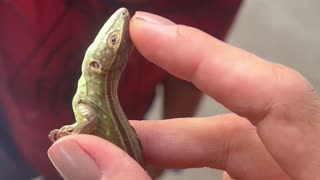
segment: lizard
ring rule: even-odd
[[[82,73],[78,82],[77,89],[72,101],[72,107],[75,117],[75,123],[70,125],[63,126],[59,129],[52,130],[49,134],[49,139],[53,142],[64,136],[72,134],[92,134],[105,139],[116,145],[126,152],[143,167],[143,160],[141,146],[135,131],[129,123],[127,118],[120,104],[117,91],[119,80],[128,60],[128,58],[133,48],[129,33],[129,28],[130,14],[126,8],[121,8],[114,12],[102,27],[86,51],[81,67]]]

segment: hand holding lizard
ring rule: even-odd
[[[131,122],[137,133],[141,142],[146,164],[150,164],[162,168],[180,168],[207,167],[223,169],[233,178],[246,180],[253,179],[313,179],[320,176],[318,168],[320,161],[320,143],[317,139],[320,135],[320,126],[317,122],[320,117],[320,99],[309,83],[298,73],[284,66],[272,63],[224,43],[196,29],[187,26],[177,25],[170,21],[157,16],[138,12],[131,20],[130,29],[131,37],[135,46],[147,59],[180,78],[190,81],[205,93],[226,107],[234,113],[205,118],[186,118],[156,121]],[[112,144],[99,138],[88,135],[73,135],[58,140],[49,150],[49,157],[63,176],[67,179],[133,179],[150,179],[144,170],[132,159],[128,155]]]

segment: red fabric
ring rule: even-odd
[[[57,174],[47,157],[46,152],[51,143],[47,137],[50,130],[72,123],[74,118],[71,109],[71,99],[75,90],[77,80],[80,74],[80,67],[85,50],[103,23],[117,7],[112,7],[104,2],[97,0],[85,0],[81,1],[67,0],[46,1],[30,0],[13,0],[11,1],[0,1],[0,103],[4,106],[15,141],[24,159],[44,175],[52,175]],[[240,0],[209,0],[205,1],[181,0],[157,0],[141,9],[162,15],[171,19],[178,23],[189,25],[199,28],[220,39],[224,39],[240,5]],[[123,74],[119,87],[120,100],[129,119],[141,119],[150,106],[154,96],[154,89],[157,84],[167,77],[167,73],[147,61],[138,53],[134,52]]]

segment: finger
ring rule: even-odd
[[[152,20],[146,18],[138,14],[133,17],[130,28],[131,36],[136,48],[149,60],[163,68],[174,75],[186,80],[193,82],[196,86],[234,112],[247,117],[260,120],[268,112],[275,95],[283,95],[283,92],[279,92],[279,85],[285,83],[289,86],[297,78],[300,80],[304,79],[296,73],[286,68],[263,60],[253,55],[226,44],[199,30],[189,27],[181,25],[176,25],[171,22],[160,22],[168,25],[158,25],[161,23],[147,23]],[[305,86],[309,87],[304,80],[300,85],[299,89]],[[297,92],[297,87],[290,89]],[[286,75],[291,73],[293,77]]]
[[[90,135],[77,135],[73,136],[67,136],[62,138],[52,145],[48,151],[48,156],[56,168],[63,177],[65,179],[90,179],[94,180],[103,179],[112,179],[116,180],[121,179],[132,179],[132,177],[137,177],[137,179],[150,179],[146,172],[128,155],[117,147],[110,143],[100,138]]]
[[[227,172],[224,172],[223,175],[223,180],[235,180],[231,177],[230,176]]]
[[[156,167],[163,168],[190,168],[207,167],[223,169],[229,172],[235,179],[287,179],[286,175],[279,167],[267,152],[257,135],[255,127],[246,120],[238,116],[229,114],[208,118],[193,118],[175,119],[156,121],[131,122],[138,134],[143,149],[146,162]]]
[[[165,69],[169,72],[183,79],[193,82],[197,87],[232,111],[248,119],[257,126],[257,130],[260,137],[267,149],[283,168],[296,179],[306,179],[305,175],[320,177],[317,164],[320,164],[320,155],[318,151],[320,144],[318,140],[320,133],[320,124],[318,120],[320,116],[320,100],[310,84],[298,73],[286,67],[269,62],[217,40],[201,31],[187,26],[177,25],[163,21],[159,22],[153,18],[150,24],[150,16],[136,14],[133,18],[130,27],[130,33],[135,46],[147,59]]]

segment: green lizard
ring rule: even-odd
[[[134,130],[130,125],[127,118],[122,109],[119,101],[117,92],[119,79],[126,64],[130,53],[132,49],[132,43],[129,34],[129,26],[130,16],[127,8],[120,8],[110,17],[99,32],[91,45],[87,49],[82,65],[82,74],[78,82],[78,87],[73,99],[72,105],[76,121],[74,124],[61,127],[50,132],[49,137],[53,142],[62,137],[71,134],[78,134],[80,133],[93,134],[103,138],[113,143],[125,151],[141,165],[143,165],[143,160],[142,153],[139,141]]]

